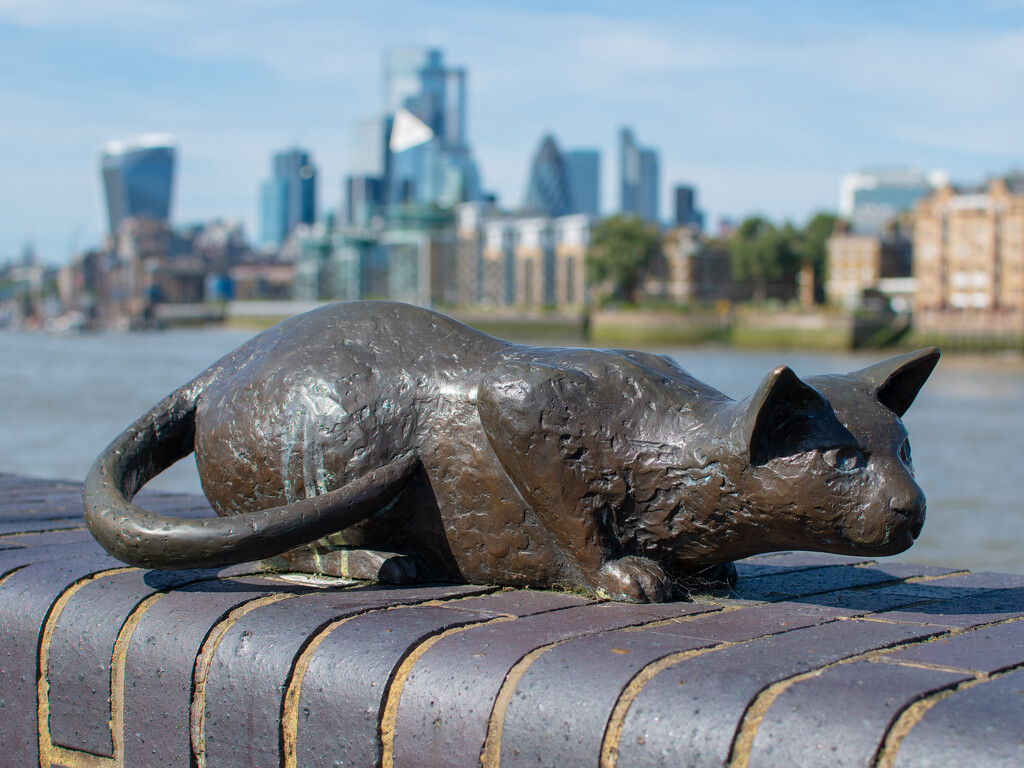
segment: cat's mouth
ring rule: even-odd
[[[910,548],[922,531],[925,519],[925,509],[901,509],[895,508],[890,510],[883,529],[876,528],[874,536],[866,537],[853,535],[853,531],[845,531],[842,536],[851,546],[851,554],[868,553],[885,556],[898,554]]]
[[[907,528],[912,540],[916,540],[922,531],[925,519],[925,509],[915,510],[893,509],[891,513],[899,520],[901,525],[905,522]]]

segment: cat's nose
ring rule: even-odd
[[[893,498],[890,505],[891,512],[895,515],[904,518],[909,524],[909,531],[914,539],[918,537],[923,527],[926,515],[926,502],[924,494],[915,483],[913,488],[908,488],[905,493]]]

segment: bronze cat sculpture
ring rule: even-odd
[[[905,551],[920,532],[925,516],[925,497],[914,479],[903,415],[938,361],[937,348],[906,354],[850,374],[800,379],[785,365],[771,371],[753,395],[737,402],[695,379],[666,357],[635,351],[539,348],[503,342],[432,311],[393,302],[354,302],[329,305],[282,322],[249,341],[163,400],[120,435],[98,458],[85,482],[84,501],[89,530],[112,555],[133,565],[155,568],[215,567],[264,558],[293,570],[391,581],[446,580],[573,589],[618,600],[665,601],[687,577],[717,565],[720,576],[734,558],[794,548],[873,557]],[[204,492],[219,517],[184,519],[154,514],[130,503],[144,483],[194,450]]]

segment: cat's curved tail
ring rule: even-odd
[[[279,507],[227,516],[196,519],[182,518],[153,513],[134,504],[130,501],[146,482],[194,450],[196,408],[206,380],[202,376],[169,395],[120,434],[97,458],[86,478],[83,493],[86,521],[91,534],[113,556],[134,566],[164,569],[212,568],[271,557],[350,526],[388,504],[401,492],[420,463],[417,457],[404,455],[337,490]]]

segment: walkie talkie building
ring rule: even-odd
[[[101,166],[106,197],[108,218],[111,234],[115,234],[121,221],[129,217],[144,215],[163,221],[169,220],[175,161],[175,147],[173,137],[161,134],[148,134],[107,143],[101,152]]]

